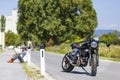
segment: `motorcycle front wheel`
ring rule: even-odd
[[[96,54],[92,54],[91,59],[91,74],[92,76],[96,76],[97,72],[97,55]]]
[[[71,72],[73,70],[74,66],[71,65],[69,61],[66,57],[69,53],[68,53],[63,57],[62,64],[62,68],[64,72]]]

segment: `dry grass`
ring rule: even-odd
[[[66,53],[71,51],[70,45],[68,44],[62,44],[60,45],[48,47],[46,49],[47,51],[51,51],[56,53],[65,54],[66,54]]]
[[[0,50],[0,53],[4,52],[4,50]]]
[[[45,80],[44,77],[45,76],[41,76],[40,71],[41,70],[39,70],[33,66],[31,65],[27,65],[27,63],[22,63],[23,68],[29,77],[30,80]]]
[[[119,58],[120,60],[120,46],[112,45],[108,48],[105,46],[100,46],[100,51],[99,49],[100,56],[114,58]]]

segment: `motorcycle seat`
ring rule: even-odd
[[[80,45],[77,43],[72,43],[71,46],[73,50],[75,48],[80,49]]]

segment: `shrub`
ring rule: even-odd
[[[120,45],[120,39],[118,37],[118,31],[114,31],[114,32],[107,34],[103,34],[100,38],[99,36],[100,40],[102,40],[108,43],[116,45]]]
[[[49,51],[60,53],[64,54],[70,51],[71,50],[70,45],[71,44],[66,44],[62,43],[64,44],[52,46],[48,47],[46,47],[46,50]]]
[[[100,49],[99,52],[100,56],[107,57],[116,58],[120,58],[120,46],[112,45],[111,44],[110,48],[108,48],[104,46],[100,45]]]

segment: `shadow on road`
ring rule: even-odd
[[[82,72],[76,71],[73,71],[69,72],[65,72],[67,73],[78,74],[84,74],[90,76],[91,76],[91,73],[87,72],[88,71]],[[64,72],[63,70],[62,72]]]
[[[88,72],[87,71],[83,72],[76,71],[73,71],[69,73],[78,74],[85,74],[89,76],[90,76],[92,75]]]

